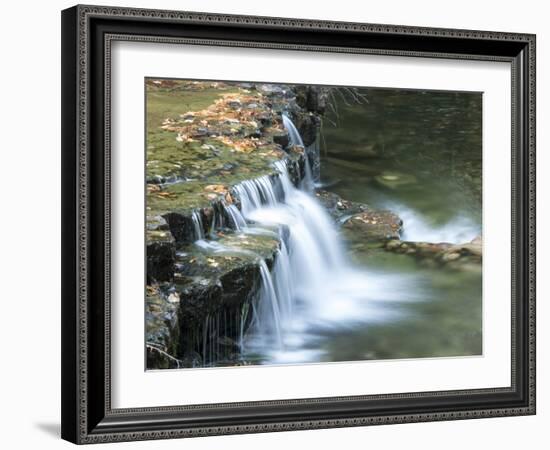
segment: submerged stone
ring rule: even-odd
[[[377,182],[381,185],[387,188],[394,189],[403,186],[413,184],[417,182],[417,180],[415,176],[411,174],[407,174],[393,171],[388,171],[374,177]]]

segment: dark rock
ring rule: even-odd
[[[259,285],[260,275],[259,266],[256,264],[247,264],[223,275],[220,279],[223,293],[223,297],[222,301],[224,305],[233,307],[242,305],[242,303],[251,301],[257,294]]]
[[[147,246],[146,250],[147,260],[147,279],[149,284],[152,280],[160,281],[168,281],[172,280],[174,272],[175,254],[175,241],[170,231],[147,231]]]
[[[258,139],[262,137],[262,131],[259,129],[252,129],[244,134],[244,137],[249,138],[256,138]]]
[[[192,282],[185,285],[175,285],[181,299],[179,305],[178,318],[180,326],[180,335],[179,344],[180,352],[178,356],[184,360],[188,360],[191,355],[201,354],[202,363],[207,364],[212,361],[222,359],[235,352],[235,347],[241,331],[241,321],[245,331],[252,317],[243,318],[243,308],[250,308],[258,293],[260,275],[258,266],[254,264],[245,264],[225,273],[218,279],[196,277]],[[227,346],[228,341],[233,344]],[[214,355],[211,349],[215,349]]]
[[[178,320],[178,308],[179,298],[175,293],[171,292],[166,295],[162,293],[159,285],[148,285],[146,291],[146,347],[147,351],[146,360],[146,368],[151,369],[178,368],[181,365],[177,357],[180,352],[179,345],[180,326]]]
[[[285,131],[280,131],[282,132],[274,133],[273,135],[273,139],[274,143],[280,145],[284,148],[288,147],[290,140],[289,134]]]
[[[262,112],[255,115],[255,117],[256,121],[260,123],[262,129],[272,126],[273,122],[273,115],[270,113],[266,112]]]
[[[303,142],[306,147],[310,146],[316,142],[319,134],[320,128],[320,118],[316,114],[300,111],[298,112],[294,112],[291,117],[293,122],[300,134]]]
[[[310,166],[311,171],[313,178],[316,182],[320,180],[321,166],[320,155],[320,151],[319,140],[317,139],[313,144],[309,145],[306,149],[306,153]]]
[[[216,279],[210,279],[197,277],[193,282],[182,286],[178,285],[175,286],[179,293],[180,298],[179,311],[180,322],[184,328],[191,328],[202,321],[208,314],[212,314],[221,308],[223,290],[221,282]]]
[[[146,182],[150,184],[161,184],[165,183],[165,179],[163,176],[157,175],[153,175],[155,176],[147,177],[147,178]]]
[[[328,89],[321,86],[299,85],[294,88],[296,95],[296,101],[298,105],[308,111],[320,114],[324,114],[326,110],[328,95]]]
[[[165,214],[162,216],[167,222],[170,228],[171,233],[175,239],[180,244],[194,242],[194,225],[191,213],[170,212]]]

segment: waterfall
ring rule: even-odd
[[[286,161],[280,161],[273,164],[278,173],[273,177],[263,177],[242,182],[235,187],[235,191],[241,202],[241,211],[246,221],[253,223],[256,230],[262,227],[288,229],[287,243],[281,238],[281,245],[277,253],[273,270],[269,272],[264,261],[260,261],[262,286],[254,320],[247,344],[250,349],[260,348],[272,348],[283,352],[292,339],[294,323],[293,316],[297,309],[297,303],[308,303],[314,308],[316,302],[323,301],[324,295],[320,292],[327,283],[327,279],[336,275],[346,267],[342,244],[331,220],[320,203],[310,194],[294,187],[289,177]],[[246,233],[252,229],[247,227],[242,229]]]
[[[200,240],[204,238],[204,229],[202,219],[200,213],[194,210],[193,209],[192,215],[192,219],[194,227],[194,236],[195,240]]]
[[[287,115],[283,113],[282,116],[283,124],[289,135],[290,144],[294,146],[301,146],[304,150],[304,177],[301,183],[301,187],[305,190],[312,191],[314,187],[314,183],[313,178],[309,156],[299,132],[296,127],[292,121]]]
[[[224,203],[223,207],[227,215],[230,217],[231,221],[232,228],[239,231],[247,227],[246,221],[241,213],[236,206]]]
[[[291,145],[297,145],[305,148],[303,141],[300,134],[291,119],[287,115],[283,113],[282,116],[283,124],[289,135]]]
[[[411,284],[382,274],[372,277],[356,269],[348,262],[343,249],[344,245],[330,217],[318,200],[309,191],[312,185],[294,186],[290,179],[287,160],[274,163],[275,174],[241,182],[234,187],[234,193],[240,201],[240,210],[234,205],[224,205],[225,212],[236,232],[246,234],[274,234],[277,229],[280,243],[271,271],[263,259],[249,250],[227,247],[215,241],[198,240],[194,243],[206,251],[231,255],[244,255],[255,258],[259,267],[261,284],[258,297],[251,307],[252,318],[247,329],[243,328],[248,313],[248,304],[241,312],[239,338],[242,354],[261,354],[272,363],[303,362],[320,359],[322,350],[313,345],[308,348],[308,343],[316,340],[318,331],[345,326],[349,327],[369,321],[385,320],[394,313],[391,308],[379,306],[381,301],[402,300],[409,297]],[[301,139],[291,120],[283,116],[292,141],[301,143]],[[204,325],[205,337],[214,324],[207,321]]]

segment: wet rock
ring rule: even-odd
[[[328,89],[321,86],[299,85],[294,88],[296,95],[296,101],[298,105],[308,111],[320,114],[324,114],[326,110],[328,95]]]
[[[481,237],[477,237],[470,242],[455,245],[448,243],[437,243],[415,242],[395,240],[388,241],[383,247],[388,251],[410,255],[414,257],[425,265],[429,263],[430,267],[441,266],[462,270],[481,270],[482,254],[482,241]]]
[[[332,192],[320,189],[315,192],[317,198],[326,209],[329,214],[336,222],[340,224],[351,217],[353,215],[370,210],[368,206],[364,204],[350,201],[344,199],[338,195]]]
[[[315,114],[301,111],[296,111],[291,116],[293,122],[300,134],[303,142],[306,147],[310,146],[316,142],[319,134],[321,121],[319,116]]]
[[[221,301],[223,293],[221,282],[217,279],[212,279],[197,277],[193,282],[182,285],[176,284],[175,286],[179,293],[180,297],[179,314],[181,323],[184,329],[190,329],[194,327],[204,319],[207,315],[212,313],[221,307]]]
[[[169,231],[169,227],[167,222],[166,221],[163,217],[159,215],[153,216],[148,215],[146,219],[147,229],[147,230],[152,231]]]
[[[256,114],[255,118],[257,122],[261,125],[262,130],[273,125],[273,115],[269,113],[265,112],[261,112],[257,114]]]
[[[302,152],[298,160],[292,160],[287,163],[287,167],[289,175],[290,180],[295,186],[299,185],[304,176],[305,168],[305,158]]]
[[[277,144],[284,148],[288,147],[290,140],[289,134],[285,131],[280,130],[282,131],[276,132],[273,135],[273,142]]]
[[[477,257],[482,257],[482,240],[481,236],[478,236],[470,242],[453,246],[448,250],[450,251],[458,253],[461,255],[465,255]]]
[[[165,183],[165,179],[163,176],[159,175],[156,175],[148,177],[147,178],[146,182],[149,184],[161,184]]]
[[[258,294],[260,283],[260,275],[258,266],[251,261],[223,273],[218,277],[207,278],[199,276],[188,279],[186,283],[175,285],[181,297],[178,312],[178,318],[180,325],[180,358],[186,359],[206,348],[210,353],[212,348],[218,349],[216,354],[201,354],[202,363],[206,364],[211,360],[219,360],[221,356],[236,351],[233,345],[228,346],[226,342],[237,342],[241,329],[241,312],[244,307],[249,307]],[[251,317],[242,324],[245,330]]]
[[[387,241],[392,242],[399,239],[403,224],[402,220],[393,212],[386,210],[375,210],[364,204],[350,201],[342,198],[337,194],[324,190],[316,190],[316,198],[321,202],[333,219],[341,226],[349,241],[358,245],[361,244],[382,241]]]
[[[167,213],[162,216],[168,224],[172,235],[179,244],[190,243],[195,240],[194,223],[192,217],[192,211],[188,212],[171,212]]]
[[[157,284],[147,285],[146,292],[146,327],[145,334],[147,354],[146,359],[147,369],[178,368],[180,364],[177,357],[180,351],[179,346],[180,327],[178,320],[178,304],[169,300]]]
[[[170,231],[163,229],[148,230],[146,235],[147,239],[146,256],[147,254],[147,275],[148,283],[154,281],[168,281],[173,279],[175,258],[175,240]],[[166,225],[160,223],[160,228]]]
[[[257,294],[260,281],[260,273],[258,264],[253,263],[244,265],[236,269],[221,276],[220,278],[223,294],[222,301],[223,305],[233,307],[239,307],[244,303],[251,302]]]
[[[386,240],[399,239],[403,223],[397,215],[390,211],[367,210],[353,215],[343,223],[342,227],[347,233],[351,233],[358,237],[367,241],[382,241]]]

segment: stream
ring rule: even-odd
[[[455,271],[438,267],[423,267],[411,257],[371,248],[366,244],[348,241],[313,194],[313,183],[308,165],[303,184],[298,188],[291,184],[285,162],[274,163],[278,175],[245,181],[236,186],[242,209],[227,206],[235,230],[243,236],[255,233],[279,233],[282,243],[273,268],[269,270],[264,261],[260,259],[261,283],[260,299],[254,305],[249,331],[241,333],[240,344],[243,359],[252,364],[278,364],[475,355],[481,354],[481,271]],[[465,243],[481,234],[481,164],[480,95],[370,89],[366,93],[368,104],[350,104],[344,97],[339,104],[334,126],[324,122],[321,167],[321,184],[344,198],[395,212],[404,222],[403,240],[430,242]],[[196,244],[213,253],[236,254],[245,251],[205,241],[199,233]],[[290,119],[282,116],[293,144],[300,145],[301,139]]]
[[[482,168],[481,135],[481,95],[447,92],[381,89],[364,89],[368,104],[348,106],[343,100],[338,103],[337,127],[324,123],[324,146],[321,159],[322,181],[344,198],[391,210],[400,216],[404,223],[403,240],[458,243],[467,242],[481,234],[481,172]],[[477,355],[482,353],[482,295],[481,272],[461,272],[421,267],[409,256],[384,252],[369,252],[359,247],[349,249],[358,265],[385,276],[393,275],[407,284],[406,292],[416,292],[414,302],[406,296],[391,305],[400,314],[396,321],[368,321],[367,326],[336,332],[325,342],[328,359],[339,360],[401,358]]]

